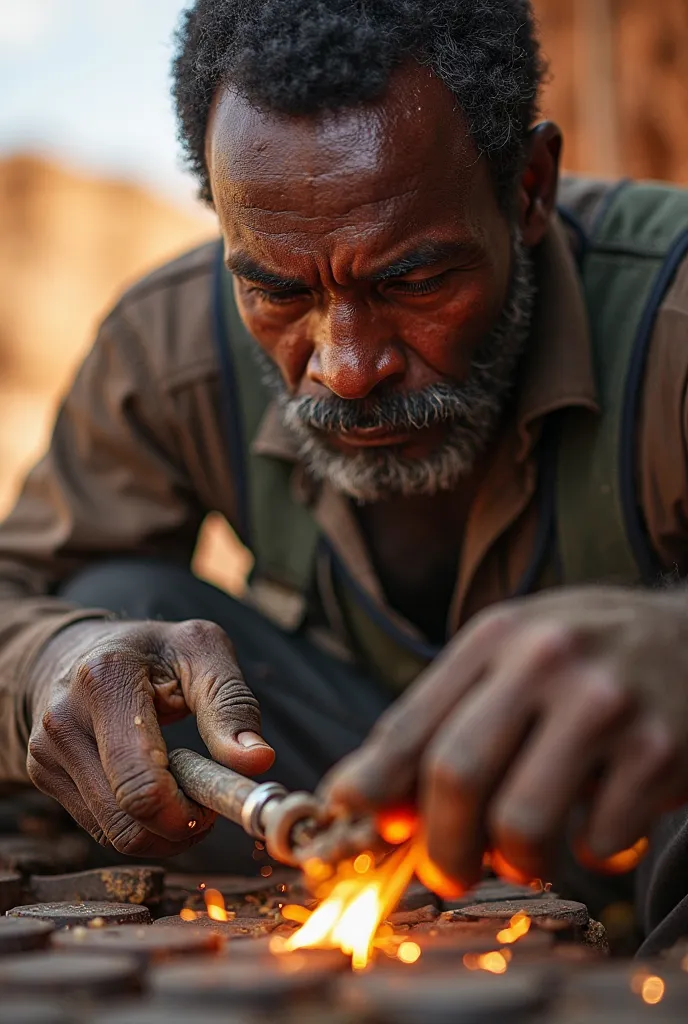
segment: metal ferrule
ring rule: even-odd
[[[288,794],[286,788],[277,782],[266,782],[257,786],[249,795],[243,805],[241,812],[241,823],[244,830],[254,838],[263,841],[265,837],[263,821],[263,813],[267,804],[276,799],[283,800]]]

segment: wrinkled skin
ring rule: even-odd
[[[658,815],[688,800],[688,665],[686,595],[603,588],[559,591],[501,605],[478,616],[447,648],[421,680],[379,722],[364,746],[334,769],[322,787],[332,806],[360,811],[413,803],[423,820],[429,857],[441,870],[449,888],[464,889],[478,880],[484,852],[496,849],[522,880],[548,876],[572,807],[583,797],[589,810],[580,841],[599,861],[623,850],[648,833]]]
[[[29,744],[28,769],[33,783],[60,802],[95,840],[132,856],[163,857],[174,855],[201,839],[214,822],[214,814],[188,800],[168,770],[167,750],[159,727],[192,714],[196,716],[199,732],[214,758],[248,775],[269,769],[275,754],[259,736],[260,716],[257,703],[242,678],[230,642],[221,627],[200,620],[176,624],[154,623],[80,623],[62,632],[44,652],[34,670],[31,703],[33,726]]]

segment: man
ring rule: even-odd
[[[600,861],[655,830],[639,899],[649,950],[670,942],[686,922],[685,839],[680,807],[688,798],[688,605],[684,591],[652,586],[688,568],[688,454],[685,397],[688,378],[688,198],[678,190],[568,183],[559,190],[560,133],[549,123],[532,130],[542,69],[528,0],[351,3],[338,0],[197,0],[181,23],[174,75],[182,142],[220,223],[223,241],[188,254],[131,289],[107,319],[58,416],[50,452],[31,474],[0,535],[2,778],[33,783],[58,799],[97,840],[135,857],[177,855],[205,836],[213,818],[181,793],[167,769],[167,747],[189,740],[189,726],[167,726],[191,714],[212,757],[245,773],[267,772],[291,786],[314,787],[328,768],[371,738],[336,769],[323,790],[332,803],[356,808],[415,803],[443,892],[475,883],[485,851],[497,851],[518,877],[552,876],[565,840]],[[211,509],[223,513],[256,555],[249,597],[243,604],[194,579],[187,568],[200,524]],[[240,841],[218,827],[215,860],[238,862]],[[197,850],[197,862],[211,866],[212,838]]]

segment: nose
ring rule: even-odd
[[[365,398],[383,383],[389,383],[391,379],[403,377],[407,367],[404,349],[383,316],[366,306],[358,309],[352,302],[332,302],[313,327],[315,340],[307,371],[310,380],[322,385],[343,399],[353,400]]]

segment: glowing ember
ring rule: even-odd
[[[646,1004],[651,1005],[655,1005],[661,1002],[665,993],[665,983],[659,976],[648,976],[643,980],[640,991],[641,997]]]
[[[625,874],[635,869],[644,858],[649,847],[649,840],[646,838],[642,838],[632,847],[616,854],[600,863],[599,868],[609,874]]]
[[[189,908],[183,908],[180,912],[180,918],[185,921],[189,922],[197,920],[198,915],[195,911]]]
[[[305,924],[311,916],[311,912],[307,909],[299,905],[288,905],[282,907],[281,910],[282,917],[286,920],[292,921],[301,924]]]
[[[353,878],[342,868],[329,894],[301,928],[286,941],[285,948],[289,950],[304,948],[339,948],[352,957],[352,966],[356,971],[367,967],[380,924],[397,903],[413,874],[418,858],[418,844],[408,842],[375,868],[359,878]]]
[[[507,971],[510,955],[508,950],[496,950],[481,954],[465,954],[463,958],[463,963],[466,968],[471,971],[480,970],[495,974],[502,974]]]
[[[373,859],[369,853],[362,853],[354,860],[353,865],[354,871],[360,874],[366,874],[373,866]]]
[[[531,920],[529,916],[523,912],[519,912],[513,916],[510,920],[508,928],[504,929],[497,933],[497,941],[502,945],[512,944],[527,934],[531,926]]]
[[[402,810],[380,812],[377,817],[376,824],[379,833],[383,840],[392,845],[400,845],[408,841],[415,833],[417,826],[417,817],[414,811],[410,809],[400,809]]]
[[[204,897],[208,915],[212,920],[225,922],[229,920],[225,905],[225,901],[222,893],[215,889],[206,889],[204,893]]]
[[[412,964],[418,961],[422,952],[420,947],[417,943],[410,941],[403,941],[400,945],[397,951],[397,958],[402,962],[406,964]]]

